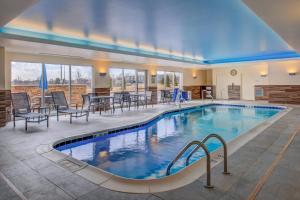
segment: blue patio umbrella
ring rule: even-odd
[[[41,102],[41,106],[44,107],[45,98],[44,100],[45,93],[45,90],[48,90],[48,83],[47,78],[46,67],[44,66],[42,66],[42,71],[39,84],[39,88],[42,89],[42,95]]]
[[[44,88],[44,90],[48,90],[48,83],[47,78],[46,67],[42,67],[42,71],[43,71],[41,74],[39,85],[39,88],[42,89]]]

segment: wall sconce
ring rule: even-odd
[[[261,77],[267,77],[267,74],[263,73],[264,74],[260,74]]]
[[[294,72],[289,72],[288,74],[291,76],[294,76],[298,73]]]
[[[100,72],[99,75],[100,76],[102,77],[107,75],[107,73],[105,72]]]
[[[197,75],[193,75],[193,79],[196,79],[197,77]]]

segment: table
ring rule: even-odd
[[[52,96],[44,96],[44,102],[42,102],[43,98],[42,96],[33,96],[32,98],[32,102],[31,102],[33,105],[33,110],[38,109],[45,110],[45,113],[47,109],[49,109],[49,113],[50,112],[53,105],[52,100]],[[38,100],[38,104],[33,102],[37,99]],[[46,108],[45,104],[46,102],[47,106]],[[37,106],[39,107],[34,107]]]
[[[98,103],[99,111],[100,109],[100,113],[101,115],[101,111],[100,104],[103,102],[105,102],[105,100],[109,100],[110,103],[110,99],[114,100],[114,96],[110,96],[106,95],[108,96],[92,96],[91,95],[90,100],[96,102],[94,103]],[[104,104],[104,109],[106,112],[106,108]]]

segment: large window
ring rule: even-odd
[[[90,93],[93,91],[92,88],[92,78],[93,74],[92,67],[84,66],[71,66],[71,103],[76,104],[78,104],[82,99],[81,95],[84,94]]]
[[[123,70],[124,74],[124,91],[133,92],[137,91],[136,90],[137,85],[135,84],[137,83],[136,70],[130,69],[125,69]]]
[[[64,92],[69,103],[81,105],[82,101],[81,95],[87,93],[92,92],[92,83],[93,71],[91,66],[77,66],[54,64],[31,63],[19,62],[12,62],[11,65],[11,84],[12,92],[28,92],[30,99],[33,104],[39,104],[40,107],[43,103],[43,98],[46,102],[52,91],[64,91]],[[44,81],[39,81],[42,79],[47,79]]]
[[[111,83],[111,91],[114,92],[126,91],[131,92],[144,92],[146,88],[147,84],[147,74],[145,70],[126,69],[116,68],[110,68],[109,73],[110,73]]]
[[[158,96],[158,101],[160,101],[161,94],[160,93],[161,90],[172,90],[175,88],[182,88],[182,81],[183,77],[182,73],[178,72],[173,72],[157,71],[157,85],[158,93],[157,98]]]
[[[175,88],[182,88],[182,73],[178,72],[173,72],[157,71],[157,84],[158,90],[164,90],[162,89],[171,90]]]
[[[45,95],[48,96],[49,96],[51,92],[56,91],[64,91],[65,94],[68,101],[70,98],[70,89],[69,84],[70,86],[70,81],[69,72],[70,68],[68,65],[52,64],[45,64],[45,69],[47,77],[48,85],[48,89],[45,89]]]
[[[11,92],[15,93],[20,92],[26,92],[29,96],[32,103],[33,104],[38,104],[40,103],[40,99],[35,97],[38,97],[42,95],[42,88],[39,87],[40,80],[42,72],[42,63],[36,63],[16,62],[11,62]]]
[[[123,90],[123,69],[116,68],[112,68],[108,71],[110,72],[111,82],[111,88],[112,92],[119,92]]]

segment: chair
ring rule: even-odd
[[[124,103],[126,103],[128,108],[129,108],[130,111],[132,101],[137,102],[137,100],[131,98],[131,96],[129,92],[122,92],[123,97],[122,102],[123,103],[122,108],[124,105]]]
[[[149,102],[150,102],[152,106],[152,108],[154,104],[153,99],[152,91],[146,91],[146,108]]]
[[[57,121],[59,121],[59,113],[67,114],[70,115],[70,123],[72,123],[72,118],[74,117],[76,118],[86,116],[86,121],[88,121],[89,114],[89,110],[84,110],[82,105],[82,109],[81,110],[77,109],[77,107],[76,105],[76,109],[72,108],[70,108],[68,104],[66,99],[65,94],[63,91],[59,91],[55,92],[51,92],[52,97],[56,108],[57,114]]]
[[[115,112],[115,106],[116,108],[115,104],[119,104],[122,112],[123,112],[123,94],[120,92],[116,92],[114,93],[113,94],[113,102],[112,100],[113,108],[113,112]]]
[[[125,103],[127,104],[127,106],[129,109],[130,110],[132,99],[131,101],[131,96],[129,92],[117,92],[113,94],[113,103],[112,101],[113,107],[113,113],[115,110],[115,104],[119,104],[122,112],[123,112],[123,108]]]
[[[148,104],[151,103],[153,108],[153,102],[152,91],[146,91],[144,92],[138,94],[140,94],[143,96],[140,96],[140,101],[143,105],[143,106],[145,105],[147,109]]]
[[[29,98],[27,94],[28,93],[23,92],[21,93],[12,93],[11,95],[13,110],[13,123],[14,127],[16,126],[15,121],[16,117],[19,117],[25,119],[25,128],[26,132],[28,128],[28,123],[39,123],[43,121],[47,121],[47,129],[49,126],[49,115],[38,113],[32,112],[31,108],[30,107]]]

